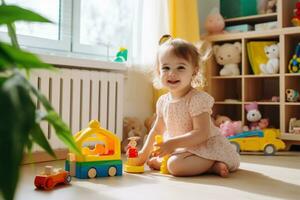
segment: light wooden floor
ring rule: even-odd
[[[289,152],[279,154],[281,155],[267,157],[262,155],[242,155],[240,170],[235,173],[231,174],[229,178],[223,178],[213,175],[207,175],[185,178],[176,178],[171,176],[161,175],[157,172],[149,171],[143,174],[125,174],[121,177],[100,178],[91,180],[80,180],[73,178],[71,186],[60,185],[51,191],[44,191],[36,190],[33,183],[35,175],[42,170],[43,166],[48,165],[52,165],[56,167],[64,167],[64,161],[59,161],[30,165],[24,165],[22,168],[22,175],[16,195],[16,199],[29,200],[40,200],[44,199],[51,200],[113,200],[120,199],[133,200],[137,199],[141,200],[148,199],[167,200],[198,199],[252,199],[264,200],[273,199],[300,199],[300,152],[296,153]]]

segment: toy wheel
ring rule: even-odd
[[[90,168],[88,171],[88,177],[91,178],[95,178],[97,174],[97,172],[95,168]]]
[[[108,171],[108,175],[111,176],[115,176],[117,172],[117,171],[116,167],[113,167],[113,166],[109,168]]]
[[[240,153],[240,145],[236,142],[230,142],[233,146],[236,152],[239,153]]]
[[[66,184],[69,184],[71,181],[71,176],[68,174],[67,174],[64,180],[65,185]]]
[[[52,178],[48,178],[46,181],[44,189],[45,188],[47,190],[52,189],[54,186],[55,185],[53,179]]]
[[[276,153],[276,149],[274,145],[270,144],[269,144],[265,146],[264,150],[264,154],[267,155],[274,155]]]

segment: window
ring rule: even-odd
[[[68,10],[71,6],[71,1],[59,0],[43,0],[43,3],[37,3],[37,0],[5,0],[6,4],[14,4],[34,11],[51,20],[54,23],[32,23],[20,22],[16,23],[16,29],[18,36],[19,41],[22,46],[40,48],[45,48],[55,50],[60,50],[69,51],[71,46],[70,41],[71,36],[70,35],[70,22],[63,20],[64,19],[70,18],[71,10],[69,12]],[[8,41],[7,35],[2,33],[0,37]],[[2,32],[6,31],[5,27],[0,27]]]
[[[110,57],[114,56],[121,46],[133,51],[134,47],[134,43],[133,36],[138,28],[138,22],[137,17],[139,10],[139,0],[90,0],[88,1],[74,1],[74,13],[75,19],[73,23],[74,27],[73,48],[74,52],[88,53],[87,52],[99,55],[104,55]]]
[[[86,1],[80,0],[43,0],[41,4],[39,0],[5,0],[6,4],[15,4],[34,11],[51,20],[54,24],[38,23],[30,23],[18,22],[16,25],[17,32],[20,44],[30,48],[47,49],[55,52],[80,54],[93,55],[105,60],[111,60],[121,46],[129,50],[130,57],[136,57],[136,53],[137,41],[132,39],[138,35],[139,25],[139,18],[137,17],[141,12],[141,0],[90,0]],[[8,40],[5,27],[0,27],[1,32],[0,37]]]

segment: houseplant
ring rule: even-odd
[[[1,0],[0,11],[0,26],[6,25],[11,42],[10,44],[0,41],[0,164],[0,197],[9,200],[13,199],[19,176],[19,169],[23,156],[24,150],[28,148],[29,152],[34,142],[39,145],[51,155],[56,157],[44,134],[40,126],[40,122],[45,120],[54,128],[58,137],[71,149],[75,152],[81,154],[74,142],[73,138],[68,127],[54,110],[46,98],[35,88],[31,85],[22,72],[25,71],[28,79],[31,69],[45,69],[54,70],[55,68],[48,64],[43,63],[38,57],[31,53],[20,49],[17,39],[14,22],[18,21],[39,22],[44,22],[49,23],[49,20],[36,13],[17,6],[10,5],[6,5],[4,0]],[[44,112],[38,110],[32,99],[32,95],[36,97],[44,108]]]

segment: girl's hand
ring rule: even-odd
[[[137,166],[139,166],[144,165],[147,159],[147,157],[146,153],[145,153],[141,151],[138,153],[138,157],[135,158],[130,160],[130,165]]]
[[[170,154],[173,153],[176,147],[176,145],[174,141],[172,140],[168,140],[164,142],[159,144],[155,143],[154,146],[158,148],[156,151],[153,151],[160,157],[162,157]]]

